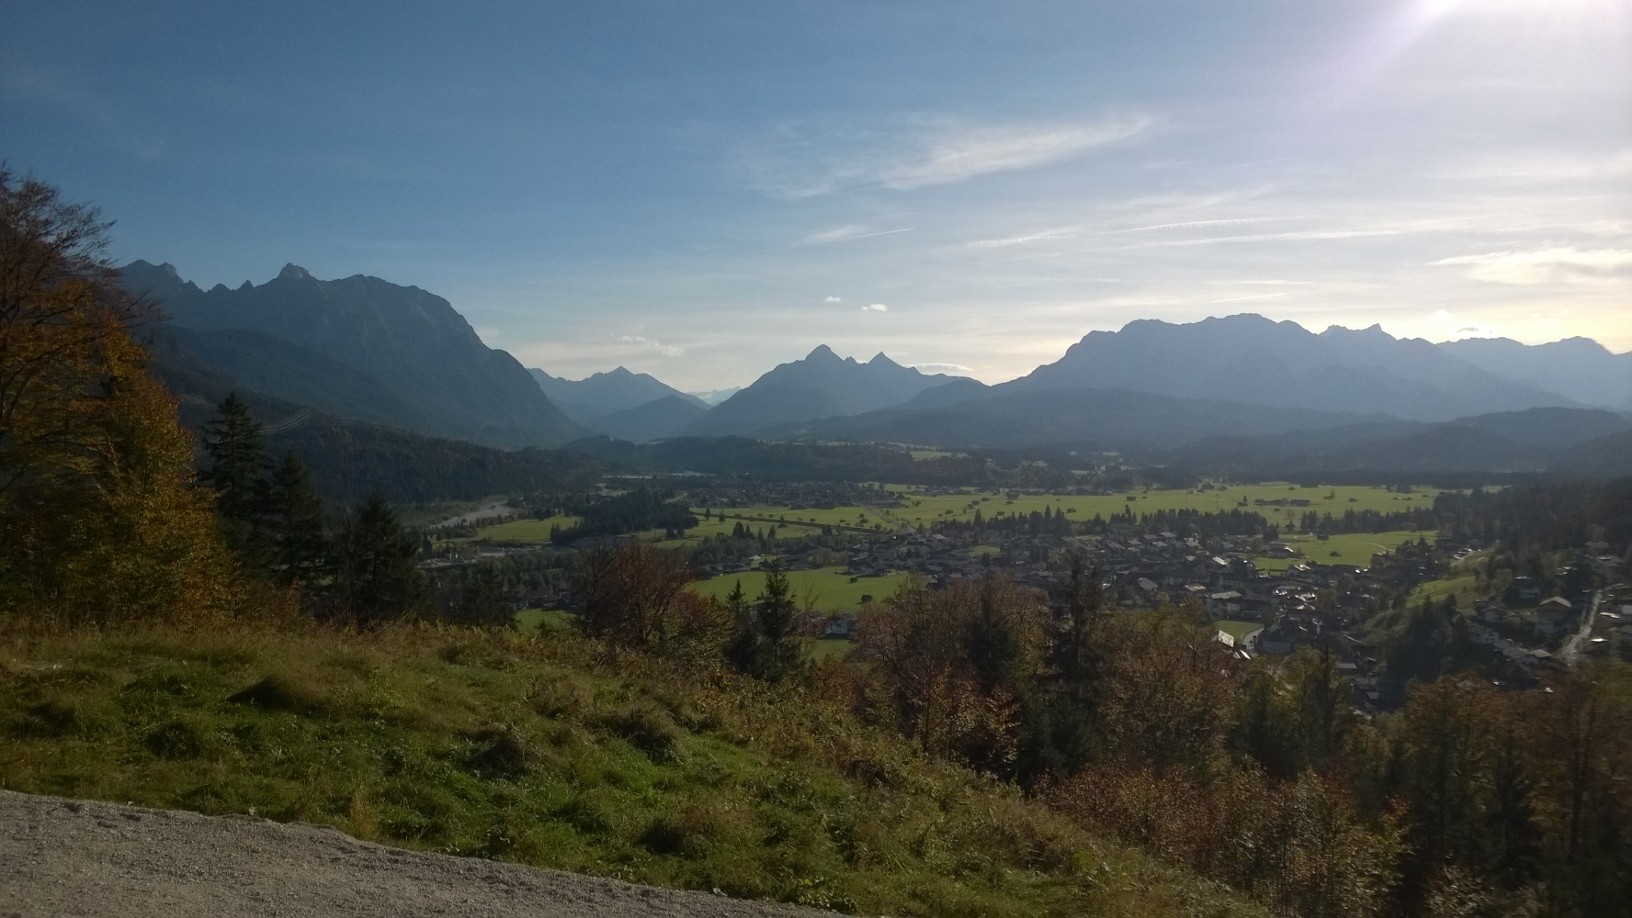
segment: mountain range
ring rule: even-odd
[[[1061,359],[997,388],[1018,391],[1076,388],[1123,388],[1182,398],[1202,397],[1278,407],[1386,414],[1413,420],[1438,420],[1490,412],[1575,404],[1569,399],[1526,380],[1501,375],[1473,365],[1422,339],[1396,339],[1375,325],[1359,332],[1334,326],[1317,335],[1290,321],[1276,322],[1257,315],[1238,315],[1181,325],[1147,319],[1130,323],[1118,332],[1093,331],[1071,347]]]
[[[151,335],[173,334],[206,365],[263,394],[311,406],[337,416],[364,419],[417,432],[509,448],[558,445],[587,433],[550,402],[522,365],[506,352],[488,348],[460,314],[444,299],[419,289],[360,275],[333,281],[316,280],[303,268],[288,264],[275,279],[258,286],[247,282],[235,290],[220,284],[207,291],[181,279],[174,267],[137,261],[119,270],[128,290],[153,300],[170,318],[170,328],[153,329]]]
[[[1376,326],[1356,331],[1333,326],[1320,334],[1255,315],[1236,315],[1186,324],[1136,320],[1116,332],[1091,331],[1056,361],[995,387],[967,378],[922,373],[879,354],[864,363],[820,345],[804,358],[779,365],[715,405],[624,366],[575,381],[524,368],[508,353],[487,347],[446,299],[364,275],[324,282],[292,264],[266,284],[202,290],[168,266],[136,262],[121,270],[127,288],[156,300],[172,321],[146,329],[163,376],[176,387],[206,374],[282,404],[304,406],[334,417],[499,447],[554,446],[596,433],[635,443],[699,437],[884,441],[967,448],[1082,446],[1164,451],[1168,459],[1281,467],[1443,466],[1460,462],[1496,469],[1619,467],[1614,445],[1632,436],[1632,354],[1615,355],[1587,338],[1530,347],[1502,338],[1440,344],[1392,337]]]
[[[820,345],[803,359],[781,364],[688,425],[684,431],[691,436],[752,435],[789,424],[822,418],[847,416],[898,406],[924,391],[951,382],[955,377],[924,374],[914,368],[901,366],[881,352],[863,364],[852,357],[840,358],[827,345]]]
[[[1632,410],[1632,353],[1616,355],[1597,342],[1587,338],[1576,337],[1555,342],[1529,346],[1506,338],[1470,339],[1440,344],[1441,349],[1472,365],[1496,374],[1523,380],[1586,405]]]
[[[621,366],[609,372],[604,372],[576,381],[553,376],[540,369],[530,367],[529,372],[543,392],[570,418],[592,431],[635,442],[663,439],[678,434],[689,424],[708,411],[710,406],[698,397],[679,391],[648,374],[632,372]]]

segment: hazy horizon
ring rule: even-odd
[[[132,4],[26,5],[0,40],[0,158],[115,219],[113,259],[169,262],[202,287],[265,280],[290,261],[325,279],[367,274],[446,297],[488,343],[556,376],[577,379],[621,365],[693,392],[741,385],[823,343],[861,361],[880,351],[901,363],[998,383],[1056,359],[1085,334],[1145,318],[1181,322],[1250,311],[1319,331],[1332,324],[1436,341],[1497,335],[1532,344],[1583,335],[1625,354],[1632,346],[1632,12],[1619,0],[1342,0],[1321,5],[1253,0],[1235,5],[1026,3],[1010,5],[793,3],[751,8],[618,2],[570,8],[401,6],[389,21],[362,10],[303,3],[264,9]]]

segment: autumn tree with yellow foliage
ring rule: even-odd
[[[222,613],[233,603],[236,578],[230,557],[219,540],[207,497],[194,487],[191,441],[176,419],[174,400],[144,368],[147,355],[130,331],[153,311],[123,291],[103,254],[109,228],[94,208],[64,200],[53,186],[0,169],[0,547],[0,618],[15,624],[46,626],[147,619],[190,620]]]

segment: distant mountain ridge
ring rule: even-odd
[[[1167,464],[1204,473],[1273,478],[1353,472],[1395,474],[1438,472],[1520,473],[1545,471],[1607,477],[1632,475],[1632,419],[1603,410],[1546,408],[1483,415],[1439,423],[1402,422],[1357,425],[1318,431],[1301,430],[1261,437],[1230,435],[1200,439],[1181,446],[1161,459]]]
[[[445,299],[363,275],[323,282],[291,264],[267,284],[202,290],[168,266],[137,261],[121,270],[127,288],[156,300],[174,321],[144,331],[172,379],[220,379],[283,404],[303,406],[340,418],[507,448],[559,445],[595,432],[636,443],[691,437],[831,438],[984,448],[1084,444],[1187,451],[1196,443],[1245,460],[1366,466],[1415,458],[1422,468],[1465,462],[1498,469],[1541,468],[1570,450],[1583,470],[1618,467],[1614,447],[1632,433],[1632,354],[1617,355],[1584,337],[1530,347],[1504,338],[1439,343],[1393,337],[1375,326],[1357,331],[1334,326],[1316,335],[1291,322],[1244,314],[1180,324],[1140,319],[1115,332],[1094,331],[1025,377],[991,387],[969,378],[925,374],[878,354],[866,362],[840,357],[827,345],[774,368],[714,407],[647,374],[620,367],[576,381],[522,368],[508,353],[488,348]]]
[[[611,371],[596,373],[582,380],[571,380],[553,376],[535,367],[528,370],[545,394],[571,418],[590,431],[638,443],[675,436],[709,410],[709,406],[696,396],[682,392],[645,373],[634,373],[621,366]]]
[[[1124,389],[1052,389],[1035,391],[992,389],[982,392],[958,386],[974,398],[945,405],[935,404],[936,388],[901,406],[848,417],[834,417],[773,429],[776,434],[822,439],[879,440],[950,447],[983,448],[1083,445],[1112,448],[1134,444],[1175,445],[1204,437],[1229,434],[1266,435],[1301,429],[1336,428],[1379,419],[1362,415],[1281,408],[1205,399],[1183,399]]]
[[[119,270],[128,290],[153,299],[188,336],[196,356],[227,377],[245,377],[266,395],[319,408],[342,417],[353,417],[424,433],[502,447],[555,446],[581,436],[585,431],[555,407],[511,354],[487,347],[448,301],[422,290],[360,275],[333,281],[316,280],[303,268],[288,264],[275,279],[258,286],[247,282],[235,290],[220,284],[206,292],[181,278],[173,266],[137,261]],[[258,355],[249,334],[275,340]],[[372,407],[359,414],[358,399]]]
[[[922,392],[956,379],[945,375],[926,375],[914,368],[903,367],[881,352],[864,364],[851,357],[841,359],[826,345],[819,345],[804,358],[777,366],[688,426],[686,433],[693,436],[751,435],[778,426],[821,418],[854,415],[902,404]]]
[[[580,424],[599,416],[625,411],[671,397],[705,410],[708,406],[703,400],[674,388],[646,373],[634,373],[621,365],[610,371],[596,373],[582,380],[571,380],[554,376],[541,369],[529,368],[529,372],[540,388],[561,409]]]
[[[1209,398],[1277,407],[1388,414],[1407,419],[1431,421],[1492,412],[1551,406],[1575,407],[1574,401],[1527,382],[1478,368],[1421,339],[1396,339],[1376,326],[1356,331],[1334,326],[1317,335],[1290,321],[1276,322],[1251,313],[1184,324],[1150,320],[1131,321],[1118,332],[1093,331],[1070,348],[1061,359],[996,388],[1015,392],[1078,388],[1137,390],[1179,398]]]
[[[1507,338],[1469,339],[1440,343],[1438,347],[1470,364],[1493,373],[1530,382],[1586,405],[1632,411],[1632,353],[1616,355],[1592,339],[1577,337],[1538,345],[1525,345]]]
[[[711,407],[717,405],[741,391],[741,387],[728,387],[723,389],[707,390],[689,393]]]
[[[585,426],[597,432],[634,443],[644,443],[680,436],[686,428],[707,412],[708,408],[677,396],[667,396],[660,399],[620,411],[594,417],[585,422]]]

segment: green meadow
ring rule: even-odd
[[[791,571],[787,573],[794,600],[802,607],[808,606],[813,610],[826,613],[855,610],[860,607],[862,595],[871,595],[875,601],[881,601],[894,593],[907,578],[906,573],[893,573],[878,577],[852,577],[839,568],[823,568],[811,570]],[[765,573],[758,571],[724,574],[689,584],[689,588],[702,595],[724,600],[739,581],[746,596],[751,600],[764,589]]]
[[[890,521],[875,508],[850,506],[827,509],[805,508],[794,509],[786,506],[761,504],[716,509],[712,511],[715,516],[725,516],[725,530],[729,531],[733,523],[740,520],[756,529],[765,524],[776,523],[813,527],[834,526],[871,530],[880,525],[890,528]],[[702,509],[693,511],[701,517]]]
[[[545,543],[549,542],[552,530],[557,529],[565,530],[577,525],[581,521],[575,516],[555,516],[545,520],[525,519],[510,520],[479,529],[477,538],[497,542],[522,544]]]
[[[1070,520],[1083,521],[1119,514],[1131,509],[1136,514],[1188,509],[1206,512],[1224,512],[1234,509],[1255,510],[1276,523],[1312,511],[1340,516],[1345,510],[1395,512],[1431,507],[1438,491],[1421,487],[1405,495],[1370,486],[1299,486],[1281,482],[1231,486],[1210,490],[1158,489],[1128,491],[1109,495],[1029,494],[1010,499],[1002,491],[970,491],[958,494],[931,495],[924,489],[898,485],[887,486],[907,506],[889,511],[890,517],[918,526],[946,520],[971,521],[977,508],[987,520],[1002,515],[1027,515],[1047,509],[1065,513]],[[1308,506],[1290,506],[1292,500],[1308,501]],[[1285,502],[1280,507],[1269,504],[1275,501]]]
[[[1300,561],[1368,568],[1373,555],[1380,552],[1391,553],[1403,542],[1425,538],[1431,542],[1438,536],[1435,531],[1415,531],[1400,530],[1392,532],[1339,534],[1322,540],[1312,535],[1288,534],[1281,540],[1302,552],[1302,557],[1289,559],[1263,557],[1253,558],[1254,563],[1261,571],[1283,572]]]
[[[739,522],[755,532],[776,528],[778,537],[793,538],[814,534],[827,527],[853,532],[898,531],[904,527],[932,527],[936,522],[972,521],[977,510],[986,519],[1042,513],[1045,509],[1081,523],[1131,510],[1137,514],[1188,509],[1214,513],[1238,509],[1257,511],[1273,522],[1285,524],[1311,510],[1341,516],[1346,510],[1392,512],[1430,507],[1438,492],[1424,487],[1405,495],[1370,486],[1300,486],[1280,483],[1229,486],[1212,490],[1157,489],[1130,491],[1111,495],[1027,494],[1010,499],[1001,491],[970,491],[932,496],[925,489],[901,485],[886,486],[904,505],[893,508],[850,506],[821,509],[762,504],[709,509],[705,520],[703,508],[692,508],[701,522],[678,539],[670,539],[661,531],[639,533],[641,538],[664,548],[682,547],[716,535],[729,535]],[[545,520],[511,520],[481,528],[475,538],[510,544],[546,544],[554,527],[568,528],[578,523],[577,517],[561,516]],[[1371,553],[1345,545],[1326,548],[1342,552],[1342,562],[1364,566]],[[1371,540],[1394,546],[1388,533]],[[1308,501],[1306,506],[1290,506],[1291,500]]]
[[[1215,629],[1230,635],[1233,639],[1239,642],[1244,636],[1255,630],[1262,628],[1263,624],[1259,622],[1253,622],[1233,620],[1220,620],[1213,623]]]

